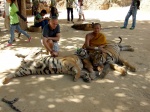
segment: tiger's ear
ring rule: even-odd
[[[75,52],[75,54],[79,54],[79,52],[81,49],[82,48],[77,48]]]

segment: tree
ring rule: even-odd
[[[16,4],[18,5],[18,8],[21,14],[25,17],[27,17],[26,14],[26,0],[16,0]],[[25,22],[23,21],[25,20],[19,19],[20,23],[20,27],[24,30],[27,29],[27,23]]]

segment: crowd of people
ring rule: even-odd
[[[55,57],[59,55],[59,47],[58,43],[60,38],[60,26],[58,22],[59,13],[58,13],[56,0],[51,0],[50,11],[50,16],[48,17],[44,17],[46,13],[47,14],[46,10],[43,10],[35,15],[34,24],[35,27],[41,27],[42,29],[42,42],[46,49],[51,55]],[[10,29],[10,40],[9,40],[7,45],[5,46],[11,46],[15,39],[14,34],[15,30],[16,30],[20,33],[24,34],[27,38],[29,43],[31,40],[31,36],[23,30],[21,29],[19,24],[19,20],[18,16],[26,22],[27,22],[27,18],[23,17],[15,4],[15,0],[5,0],[8,2],[5,2],[5,10],[3,16],[5,19],[5,23],[7,23],[9,22],[10,23],[10,27],[9,28],[8,24],[5,24],[5,26],[8,30]],[[104,46],[106,42],[106,36],[105,38],[104,34],[100,33],[101,25],[99,24],[95,24],[93,30],[93,32],[86,35],[85,39],[85,43],[83,47],[90,50],[98,49],[103,50],[103,46]],[[71,22],[74,23],[73,8],[74,3],[77,7],[79,14],[79,16],[78,21],[85,20],[83,9],[83,0],[78,0],[78,2],[75,1],[77,0],[66,0],[67,18],[67,22]],[[136,23],[136,19],[137,9],[139,9],[140,4],[140,0],[132,0],[132,1],[129,12],[128,13],[125,19],[124,26],[120,29],[126,28],[128,23],[128,20],[131,15],[133,16],[133,21],[132,25],[130,29],[133,30],[135,27]],[[95,38],[100,41],[98,41],[94,42]],[[70,13],[71,15],[71,20],[70,17]]]
[[[34,11],[34,26],[37,27],[41,27],[42,31],[42,38],[43,36],[42,42],[48,52],[53,56],[58,56],[59,53],[57,52],[59,51],[58,42],[60,38],[60,27],[58,23],[58,19],[59,15],[57,8],[57,4],[56,0],[51,0],[50,11],[50,13],[49,17],[45,17],[45,16],[47,13],[47,11],[43,9],[41,12],[36,11],[36,8]],[[7,47],[12,45],[15,40],[14,34],[16,30],[19,34],[23,34],[28,38],[28,42],[32,41],[31,40],[31,37],[26,31],[22,30],[19,24],[19,17],[25,21],[26,24],[27,22],[27,18],[24,17],[20,12],[17,7],[15,3],[15,0],[5,0],[4,5],[5,11],[4,9],[3,17],[5,21],[5,28],[9,30],[10,32],[10,38],[8,41]],[[83,20],[85,20],[83,10],[84,9],[80,7],[83,7],[83,0],[78,0],[78,2],[77,2],[74,0],[66,0],[67,17],[67,21],[70,22],[70,11],[71,13],[71,20],[74,24],[73,19],[73,8],[74,2],[79,12],[79,19],[77,20],[81,20],[81,16],[83,16]]]

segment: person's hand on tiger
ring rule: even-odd
[[[58,52],[52,51],[50,53],[52,57],[57,57],[58,56]]]
[[[99,47],[98,47],[100,51],[105,52],[105,49],[101,46]]]

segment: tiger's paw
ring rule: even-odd
[[[4,78],[2,82],[4,84],[8,84],[10,82],[11,78]]]
[[[82,78],[84,82],[91,83],[91,78],[87,75],[85,75],[80,78]]]
[[[92,81],[93,80],[96,78],[95,72],[93,72],[89,74]]]
[[[103,72],[99,75],[100,80],[101,79],[105,78],[105,77],[107,74]]]
[[[127,75],[127,70],[124,70],[124,68],[121,72],[122,77],[123,76]]]

